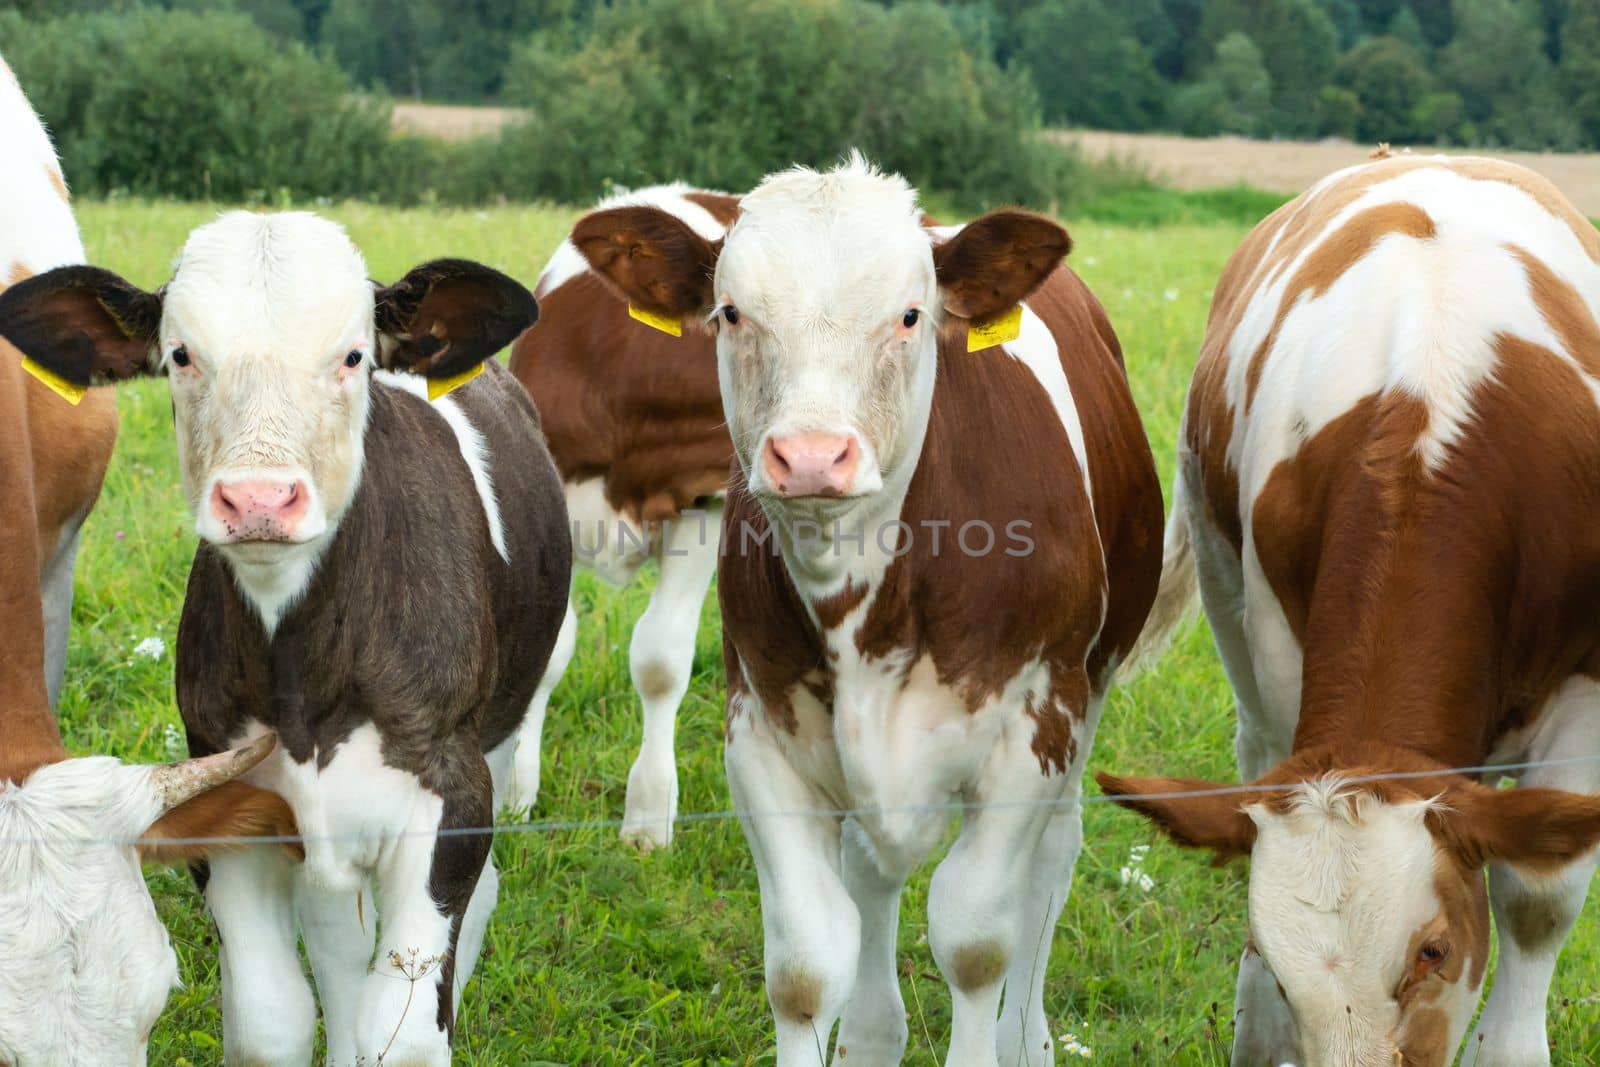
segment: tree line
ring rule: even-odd
[[[1095,128],[1279,137],[1343,136],[1357,139],[1559,149],[1600,148],[1600,5],[1591,0],[950,0],[942,5],[970,50],[1026,77],[1045,122]],[[159,0],[165,7],[232,7],[272,34],[331,57],[357,85],[417,99],[523,105],[547,100],[545,89],[532,83],[543,57],[581,54],[611,14],[649,5],[646,0],[220,0]],[[15,0],[10,6],[32,15],[127,8],[132,0]],[[873,42],[892,65],[906,45],[892,37]],[[761,31],[742,18],[726,27],[730,35]],[[697,58],[709,70],[720,60],[715,49]],[[829,5],[808,0],[804,9],[824,13]]]

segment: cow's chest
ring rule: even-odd
[[[911,869],[940,845],[950,818],[965,803],[1004,795],[1008,762],[995,756],[1010,749],[1006,738],[1033,727],[1024,710],[1028,692],[1045,684],[1045,670],[1035,664],[1024,668],[997,696],[969,708],[957,679],[941,679],[931,656],[863,657],[850,640],[830,639],[828,666],[819,672],[826,684],[810,678],[791,691],[796,729],[779,740],[795,770],[831,797],[839,809],[851,811],[887,867]]]
[[[305,840],[307,878],[330,891],[355,891],[366,873],[379,865],[387,848],[408,829],[419,805],[439,805],[439,795],[426,787],[416,774],[394,767],[385,760],[383,740],[377,728],[370,721],[356,728],[330,748],[313,751],[308,759],[299,759],[281,746],[246,776],[249,783],[277,792],[290,804]],[[246,724],[241,738],[257,737],[268,728],[256,720]]]

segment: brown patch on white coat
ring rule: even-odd
[[[1253,230],[1223,272],[1186,410],[1173,519],[1179,537],[1193,537],[1205,602],[1240,703],[1240,770],[1248,781],[1285,786],[1276,802],[1251,795],[1167,801],[1143,798],[1206,783],[1102,776],[1102,785],[1186,845],[1253,856],[1251,914],[1254,936],[1300,1024],[1300,1048],[1255,1045],[1267,1021],[1241,1019],[1235,1055],[1334,1067],[1380,1062],[1397,1052],[1410,1067],[1437,1067],[1453,1057],[1476,1001],[1488,948],[1482,868],[1492,864],[1503,968],[1467,1058],[1485,1065],[1543,1056],[1543,1006],[1550,970],[1539,962],[1576,917],[1600,832],[1600,799],[1550,789],[1492,790],[1439,769],[1600,753],[1600,690],[1593,681],[1600,627],[1592,606],[1600,588],[1600,362],[1592,307],[1600,298],[1600,236],[1540,177],[1495,160],[1396,157],[1336,174]],[[1371,908],[1332,907],[1342,967],[1335,995],[1287,947],[1310,928],[1294,902],[1329,855],[1377,832],[1393,835]],[[1287,813],[1313,783],[1422,769],[1437,778],[1344,786],[1356,819]],[[1596,766],[1535,769],[1528,783],[1600,791]],[[1530,908],[1551,914],[1540,939],[1521,937],[1510,917]],[[1313,828],[1324,844],[1289,853],[1293,825]],[[1353,1011],[1319,1024],[1318,1003],[1343,996]],[[1257,830],[1279,842],[1268,864]],[[1414,879],[1394,878],[1402,860]]]

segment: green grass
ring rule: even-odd
[[[709,822],[683,826],[671,851],[643,858],[622,847],[612,828],[503,836],[495,843],[503,887],[482,963],[462,1006],[458,1064],[759,1064],[772,1062],[770,1023],[762,987],[761,930],[754,868],[736,823]],[[1104,1064],[1226,1064],[1234,962],[1244,937],[1245,869],[1211,870],[1201,857],[1158,843],[1145,862],[1154,890],[1124,887],[1118,874],[1134,845],[1154,840],[1145,822],[1105,805],[1090,805],[1085,814],[1086,846],[1054,944],[1045,998],[1055,1033],[1076,1033]],[[156,663],[130,654],[138,640],[155,634],[172,643],[194,541],[178,488],[169,406],[163,383],[144,383],[121,391],[122,434],[103,498],[86,528],[63,717],[71,749],[152,761],[170,757],[166,729],[179,723],[171,693],[171,652]],[[1136,391],[1164,477],[1170,476],[1175,430],[1215,277],[1248,223],[1118,225],[1068,218],[1077,244],[1071,261],[1102,297],[1122,338]],[[626,659],[629,629],[645,601],[643,588],[615,592],[583,579],[580,650],[552,705],[545,743],[541,820],[619,819],[639,727]],[[1203,626],[1182,638],[1158,670],[1109,700],[1092,766],[1231,779],[1232,701]],[[376,278],[391,280],[419,259],[442,255],[476,256],[531,281],[576,212],[555,209],[393,210],[343,204],[325,211],[350,227]],[[186,873],[151,869],[150,885],[179,952],[183,981],[152,1037],[151,1064],[221,1063],[215,939]],[[91,258],[148,286],[161,282],[188,229],[215,213],[206,205],[90,202],[78,206]],[[683,813],[730,807],[720,761],[723,680],[714,603],[708,602],[679,734]],[[1551,1032],[1558,1065],[1600,1061],[1600,895],[1597,891],[1573,935],[1552,993]],[[911,883],[902,913],[901,962],[912,1040],[908,1064],[940,1064],[949,1026],[949,999],[925,942],[927,870]]]

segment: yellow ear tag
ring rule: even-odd
[[[675,337],[682,337],[682,327],[681,320],[660,315],[640,308],[630,303],[628,311],[630,317],[655,329]]]
[[[990,319],[974,321],[969,325],[967,340],[967,352],[973,352],[1013,341],[1019,337],[1022,318],[1022,308],[1020,304],[1007,311]]]
[[[61,377],[30,359],[24,358],[21,364],[22,368],[51,390],[74,406],[79,404],[88,391],[87,387],[77,385]]]
[[[428,397],[430,401],[435,401],[463,385],[483,372],[484,364],[480,362],[461,374],[450,378],[438,379],[431,378],[427,379]]]

